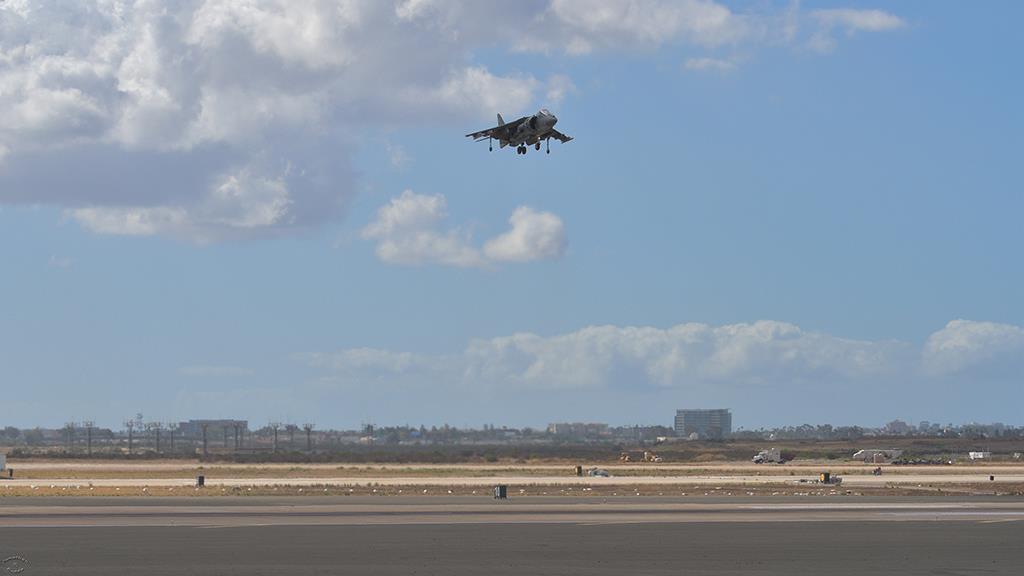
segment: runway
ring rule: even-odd
[[[863,501],[848,498],[836,500],[762,499],[755,498],[702,501],[681,499],[517,498],[499,502],[485,497],[466,498],[428,497],[362,497],[322,498],[311,501],[301,498],[262,499],[252,498],[105,499],[103,506],[88,498],[51,498],[36,502],[23,502],[19,497],[0,504],[0,521],[4,527],[99,527],[152,526],[230,527],[284,525],[356,525],[491,524],[539,523],[551,524],[616,523],[833,522],[838,521],[875,522],[906,521],[1024,521],[1024,502],[1018,500],[932,501],[921,502],[910,499]]]
[[[565,498],[525,498],[499,502],[478,498],[241,498],[177,499],[17,498],[0,502],[0,558],[14,558],[11,565],[26,568],[21,574],[62,574],[102,575],[137,571],[148,574],[298,575],[303,574],[590,574],[849,574],[882,573],[917,574],[1020,574],[1024,564],[1019,551],[1024,542],[1024,501],[1017,499],[722,499],[698,502],[666,498],[608,499],[607,503]]]

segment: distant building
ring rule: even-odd
[[[209,420],[201,419],[199,420],[190,420],[179,424],[179,434],[184,438],[201,439],[203,432],[203,425],[207,427],[208,439],[212,439],[224,434],[224,429],[228,429],[233,431],[236,426],[242,431],[248,431],[248,420],[216,419]]]
[[[610,435],[610,430],[608,425],[603,423],[553,423],[549,424],[547,429],[549,434],[573,438],[596,438]]]
[[[910,434],[912,430],[911,426],[905,422],[898,419],[891,422],[887,423],[883,429],[883,432],[888,435],[897,436],[905,436]]]
[[[696,434],[698,438],[721,439],[728,437],[732,431],[732,416],[729,409],[679,409],[676,413],[674,426],[676,435],[686,437]]]

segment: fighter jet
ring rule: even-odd
[[[501,115],[497,115],[498,126],[466,135],[476,141],[489,140],[489,150],[493,150],[493,140],[498,139],[501,148],[514,145],[518,154],[526,154],[528,146],[534,146],[536,150],[540,150],[541,140],[545,142],[547,153],[550,154],[550,139],[554,138],[564,143],[574,139],[553,129],[558,119],[546,109],[542,109],[531,116],[525,116],[506,124]]]

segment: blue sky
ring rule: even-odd
[[[217,416],[355,426],[361,422],[541,425],[559,420],[668,423],[676,406],[732,406],[739,427],[815,422],[876,424],[892,419],[1018,421],[1024,371],[1021,143],[1023,87],[1014,65],[1024,46],[1012,26],[1023,14],[1017,2],[988,4],[985,10],[941,2],[870,6],[835,3],[555,2],[510,4],[421,2],[235,4],[231,2],[187,2],[166,15],[129,5],[120,20],[85,2],[60,18],[33,5],[0,7],[0,100],[12,113],[0,123],[0,298],[0,374],[9,425],[54,425],[86,417],[110,426],[137,412],[162,420]],[[524,157],[469,142],[463,134],[492,125],[495,111],[509,119],[549,106],[573,142]]]

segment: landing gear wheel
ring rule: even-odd
[[[540,142],[539,141],[535,143],[535,150],[540,150],[541,146]]]

